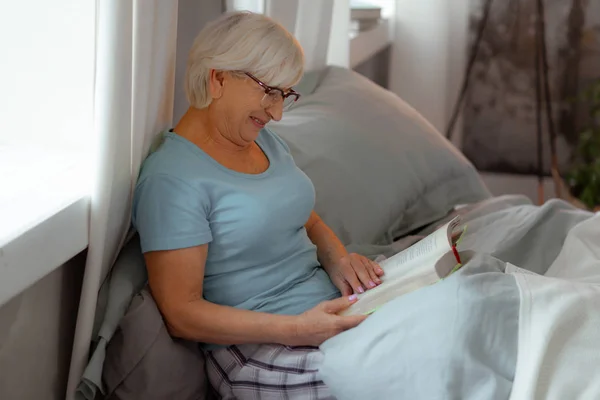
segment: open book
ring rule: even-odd
[[[381,284],[375,288],[358,295],[358,301],[347,309],[338,314],[345,315],[370,314],[384,304],[393,299],[418,289],[435,283],[447,277],[457,270],[472,257],[473,251],[459,251],[458,247],[467,226],[461,226],[460,217],[456,217],[443,226],[410,247],[379,263],[384,272]]]

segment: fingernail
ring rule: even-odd
[[[384,272],[381,268],[377,268],[376,271],[377,273],[382,274]]]
[[[359,286],[357,289],[359,293],[364,293],[364,290],[362,286]]]
[[[372,281],[369,281],[369,287],[373,288],[374,287],[377,285]]]
[[[353,294],[349,296],[348,298],[349,302],[350,300],[351,302],[356,300],[357,299],[357,295],[355,294]]]
[[[378,284],[380,284],[382,282],[381,279],[377,278],[375,278],[375,282]]]

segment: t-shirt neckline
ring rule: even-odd
[[[220,163],[198,146],[187,139],[179,135],[172,129],[166,132],[165,136],[182,143],[189,149],[198,156],[203,159],[207,159],[212,164],[219,169],[231,175],[247,179],[260,179],[268,176],[272,172],[274,159],[269,152],[263,140],[264,130],[261,130],[255,142],[259,147],[268,159],[269,165],[265,171],[257,174],[252,174],[239,172],[226,167]]]

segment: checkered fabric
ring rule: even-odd
[[[299,347],[294,347],[272,344],[249,344],[229,347],[212,351],[207,354],[207,373],[211,384],[213,388],[223,400],[237,399],[242,400],[250,399],[287,400],[311,400],[334,399],[328,388],[318,377],[318,368],[321,363],[323,355],[318,348],[305,346]]]

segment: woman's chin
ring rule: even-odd
[[[265,126],[266,125],[259,124],[251,120],[248,124],[247,129],[244,131],[248,132],[248,134],[253,136],[253,139],[257,139],[255,138],[258,137],[260,130],[262,130]]]
[[[252,127],[247,127],[244,130],[242,134],[244,139],[249,142],[254,141],[259,137],[260,131],[263,128],[259,128],[255,126],[250,126]]]

